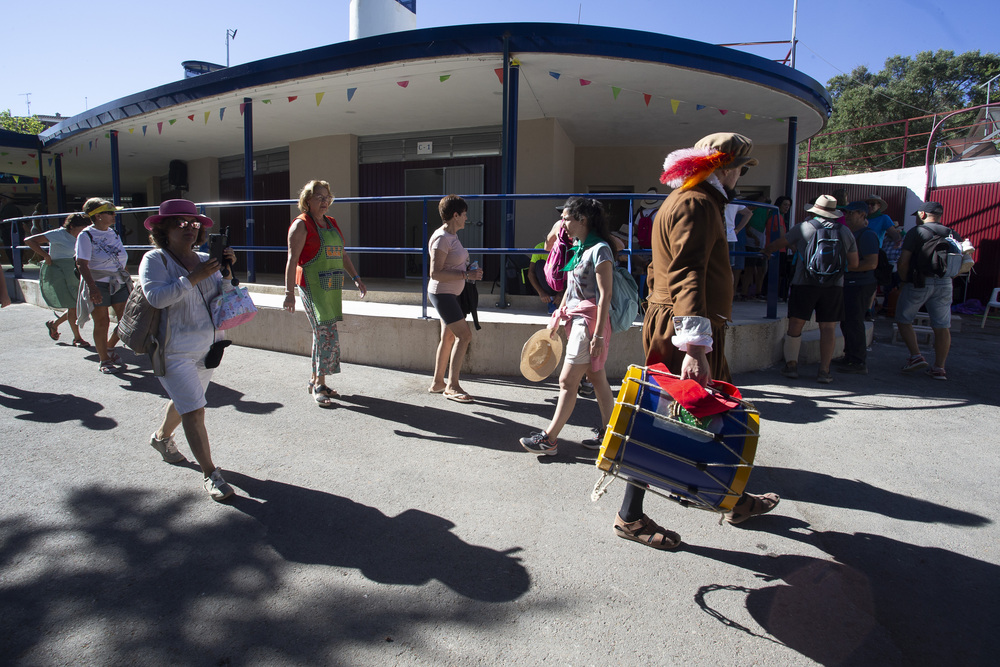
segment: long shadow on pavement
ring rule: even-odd
[[[116,427],[117,423],[114,419],[97,415],[105,408],[102,404],[73,394],[48,392],[34,392],[7,385],[0,385],[0,406],[13,411],[21,411],[13,418],[32,422],[54,424],[72,421],[78,421],[86,428],[93,430],[109,430]]]
[[[238,664],[255,661],[297,664],[345,664],[363,646],[390,663],[403,647],[433,663],[433,647],[423,642],[422,631],[506,623],[515,611],[494,603],[516,599],[529,589],[530,576],[513,553],[467,544],[450,532],[450,521],[412,509],[393,518],[339,496],[227,472],[227,478],[257,496],[236,498],[233,508],[213,506],[203,493],[168,496],[145,489],[97,485],[71,490],[64,502],[66,521],[60,526],[44,525],[35,516],[11,516],[0,521],[0,609],[0,663],[55,664]],[[347,571],[289,567],[287,561],[356,569],[373,582],[404,585],[370,588],[349,578]],[[416,588],[437,578],[458,594],[453,597]]]
[[[806,556],[745,553],[687,544],[683,550],[751,571],[764,581],[776,584],[757,589],[719,584],[702,586],[694,597],[702,609],[729,627],[755,634],[712,608],[710,599],[734,590],[746,595],[746,609],[765,630],[784,644],[823,665],[994,665],[1000,646],[1000,634],[995,632],[995,619],[1000,610],[1000,566],[939,548],[917,546],[882,536],[863,533],[813,532],[805,522],[789,517],[769,516],[745,525],[749,529],[807,542],[832,556],[833,562]]]
[[[270,480],[259,480],[247,475],[226,471],[227,481],[247,492],[250,497],[234,496],[231,505],[256,520],[265,528],[265,540],[288,561],[358,569],[366,578],[385,584],[416,586],[436,578],[461,596],[485,602],[504,602],[516,599],[529,589],[530,577],[515,555],[520,547],[499,551],[465,543],[450,530],[456,525],[441,517],[411,508],[394,517],[389,517],[378,510],[337,495]]]

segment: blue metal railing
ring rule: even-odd
[[[430,234],[428,206],[437,202],[441,195],[422,196],[345,197],[336,199],[337,204],[405,203],[414,202],[423,203],[422,247],[371,247],[353,246],[345,247],[346,252],[358,254],[420,254],[422,258],[422,316],[426,319],[428,306],[429,256],[426,249]],[[570,197],[584,197],[602,200],[626,200],[630,202],[628,217],[628,243],[621,253],[628,257],[628,270],[632,271],[632,257],[651,256],[651,251],[634,248],[634,202],[638,200],[665,199],[667,195],[640,193],[598,193],[568,194],[529,194],[507,195],[487,194],[461,195],[468,201],[551,200],[564,201]],[[20,244],[19,224],[39,219],[64,220],[68,213],[27,216],[5,220],[11,227],[11,245],[6,247],[11,251],[15,278],[20,278],[22,274],[20,253],[31,248]],[[497,248],[467,248],[470,254],[486,254],[501,255],[499,306],[506,307],[506,255],[524,254],[529,255],[547,253],[544,249],[534,248],[501,247]],[[243,207],[249,212],[253,207],[268,206],[297,206],[297,200],[280,200],[230,201],[203,202],[196,205],[203,214],[206,209]],[[235,251],[247,253],[247,282],[256,282],[254,255],[259,252],[287,252],[287,246],[270,246],[247,245],[233,247]],[[771,261],[768,268],[768,292],[766,318],[775,320],[777,311],[778,262]],[[119,213],[156,213],[158,206],[125,208]],[[777,210],[776,206],[734,199],[733,203]],[[126,250],[149,250],[152,245],[125,245]],[[733,255],[758,256],[759,253],[733,251]]]

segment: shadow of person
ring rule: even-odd
[[[805,524],[792,518],[774,517],[770,527],[784,526],[782,534],[808,543],[831,555],[833,562],[806,556],[745,553],[687,544],[685,551],[752,571],[765,582],[779,582],[761,589],[703,585],[695,596],[704,610],[728,625],[753,633],[709,607],[708,593],[725,589],[746,593],[746,608],[755,621],[776,639],[807,657],[825,665],[905,665],[920,664],[993,665],[1000,650],[1000,636],[993,630],[994,620],[1000,609],[1000,566],[937,547],[923,547],[868,533],[810,532]]]
[[[105,408],[102,404],[71,394],[63,394],[48,392],[33,392],[6,385],[0,385],[0,406],[22,413],[14,416],[15,419],[40,423],[55,424],[78,420],[82,426],[92,430],[109,430],[117,427],[117,421],[111,418],[97,415]]]
[[[505,602],[517,599],[529,589],[530,576],[517,557],[518,547],[500,551],[465,543],[450,530],[456,525],[441,517],[414,509],[407,510],[391,518],[376,509],[333,494],[270,480],[259,480],[244,474],[226,471],[227,482],[245,491],[250,497],[239,495],[232,498],[231,505],[259,522],[266,531],[265,539],[288,561],[359,569],[364,576],[379,583],[416,586],[436,579],[460,595],[479,601]]]
[[[272,413],[285,406],[278,402],[260,402],[244,399],[245,394],[224,385],[219,384],[213,380],[209,385],[206,394],[207,407],[212,408],[226,406],[233,407],[237,412],[260,415]]]
[[[781,490],[782,500],[792,500],[848,509],[863,510],[902,520],[974,527],[993,523],[987,517],[879,488],[861,480],[849,480],[811,471],[767,466],[760,471],[766,474],[769,486]],[[752,522],[748,527],[753,528]]]

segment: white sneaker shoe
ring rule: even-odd
[[[220,502],[228,498],[234,494],[232,487],[222,478],[221,469],[217,467],[210,476],[204,479],[204,486],[214,500]]]
[[[178,451],[172,435],[163,440],[157,439],[155,432],[151,436],[150,445],[160,453],[164,461],[169,463],[174,464],[186,461],[186,457]]]

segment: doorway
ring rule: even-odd
[[[404,194],[408,196],[420,196],[424,195],[443,196],[451,193],[465,195],[484,193],[484,165],[468,165],[445,167],[406,169],[404,177]],[[466,227],[457,235],[465,248],[483,248],[483,200],[466,201],[469,207]],[[406,202],[405,216],[406,245],[410,247],[422,247],[424,207],[423,202]],[[422,266],[421,255],[406,255],[406,277],[422,278]],[[432,200],[427,202],[428,236],[442,223],[437,210],[437,202]],[[470,255],[470,261],[479,261],[479,266],[483,266],[482,255]]]

